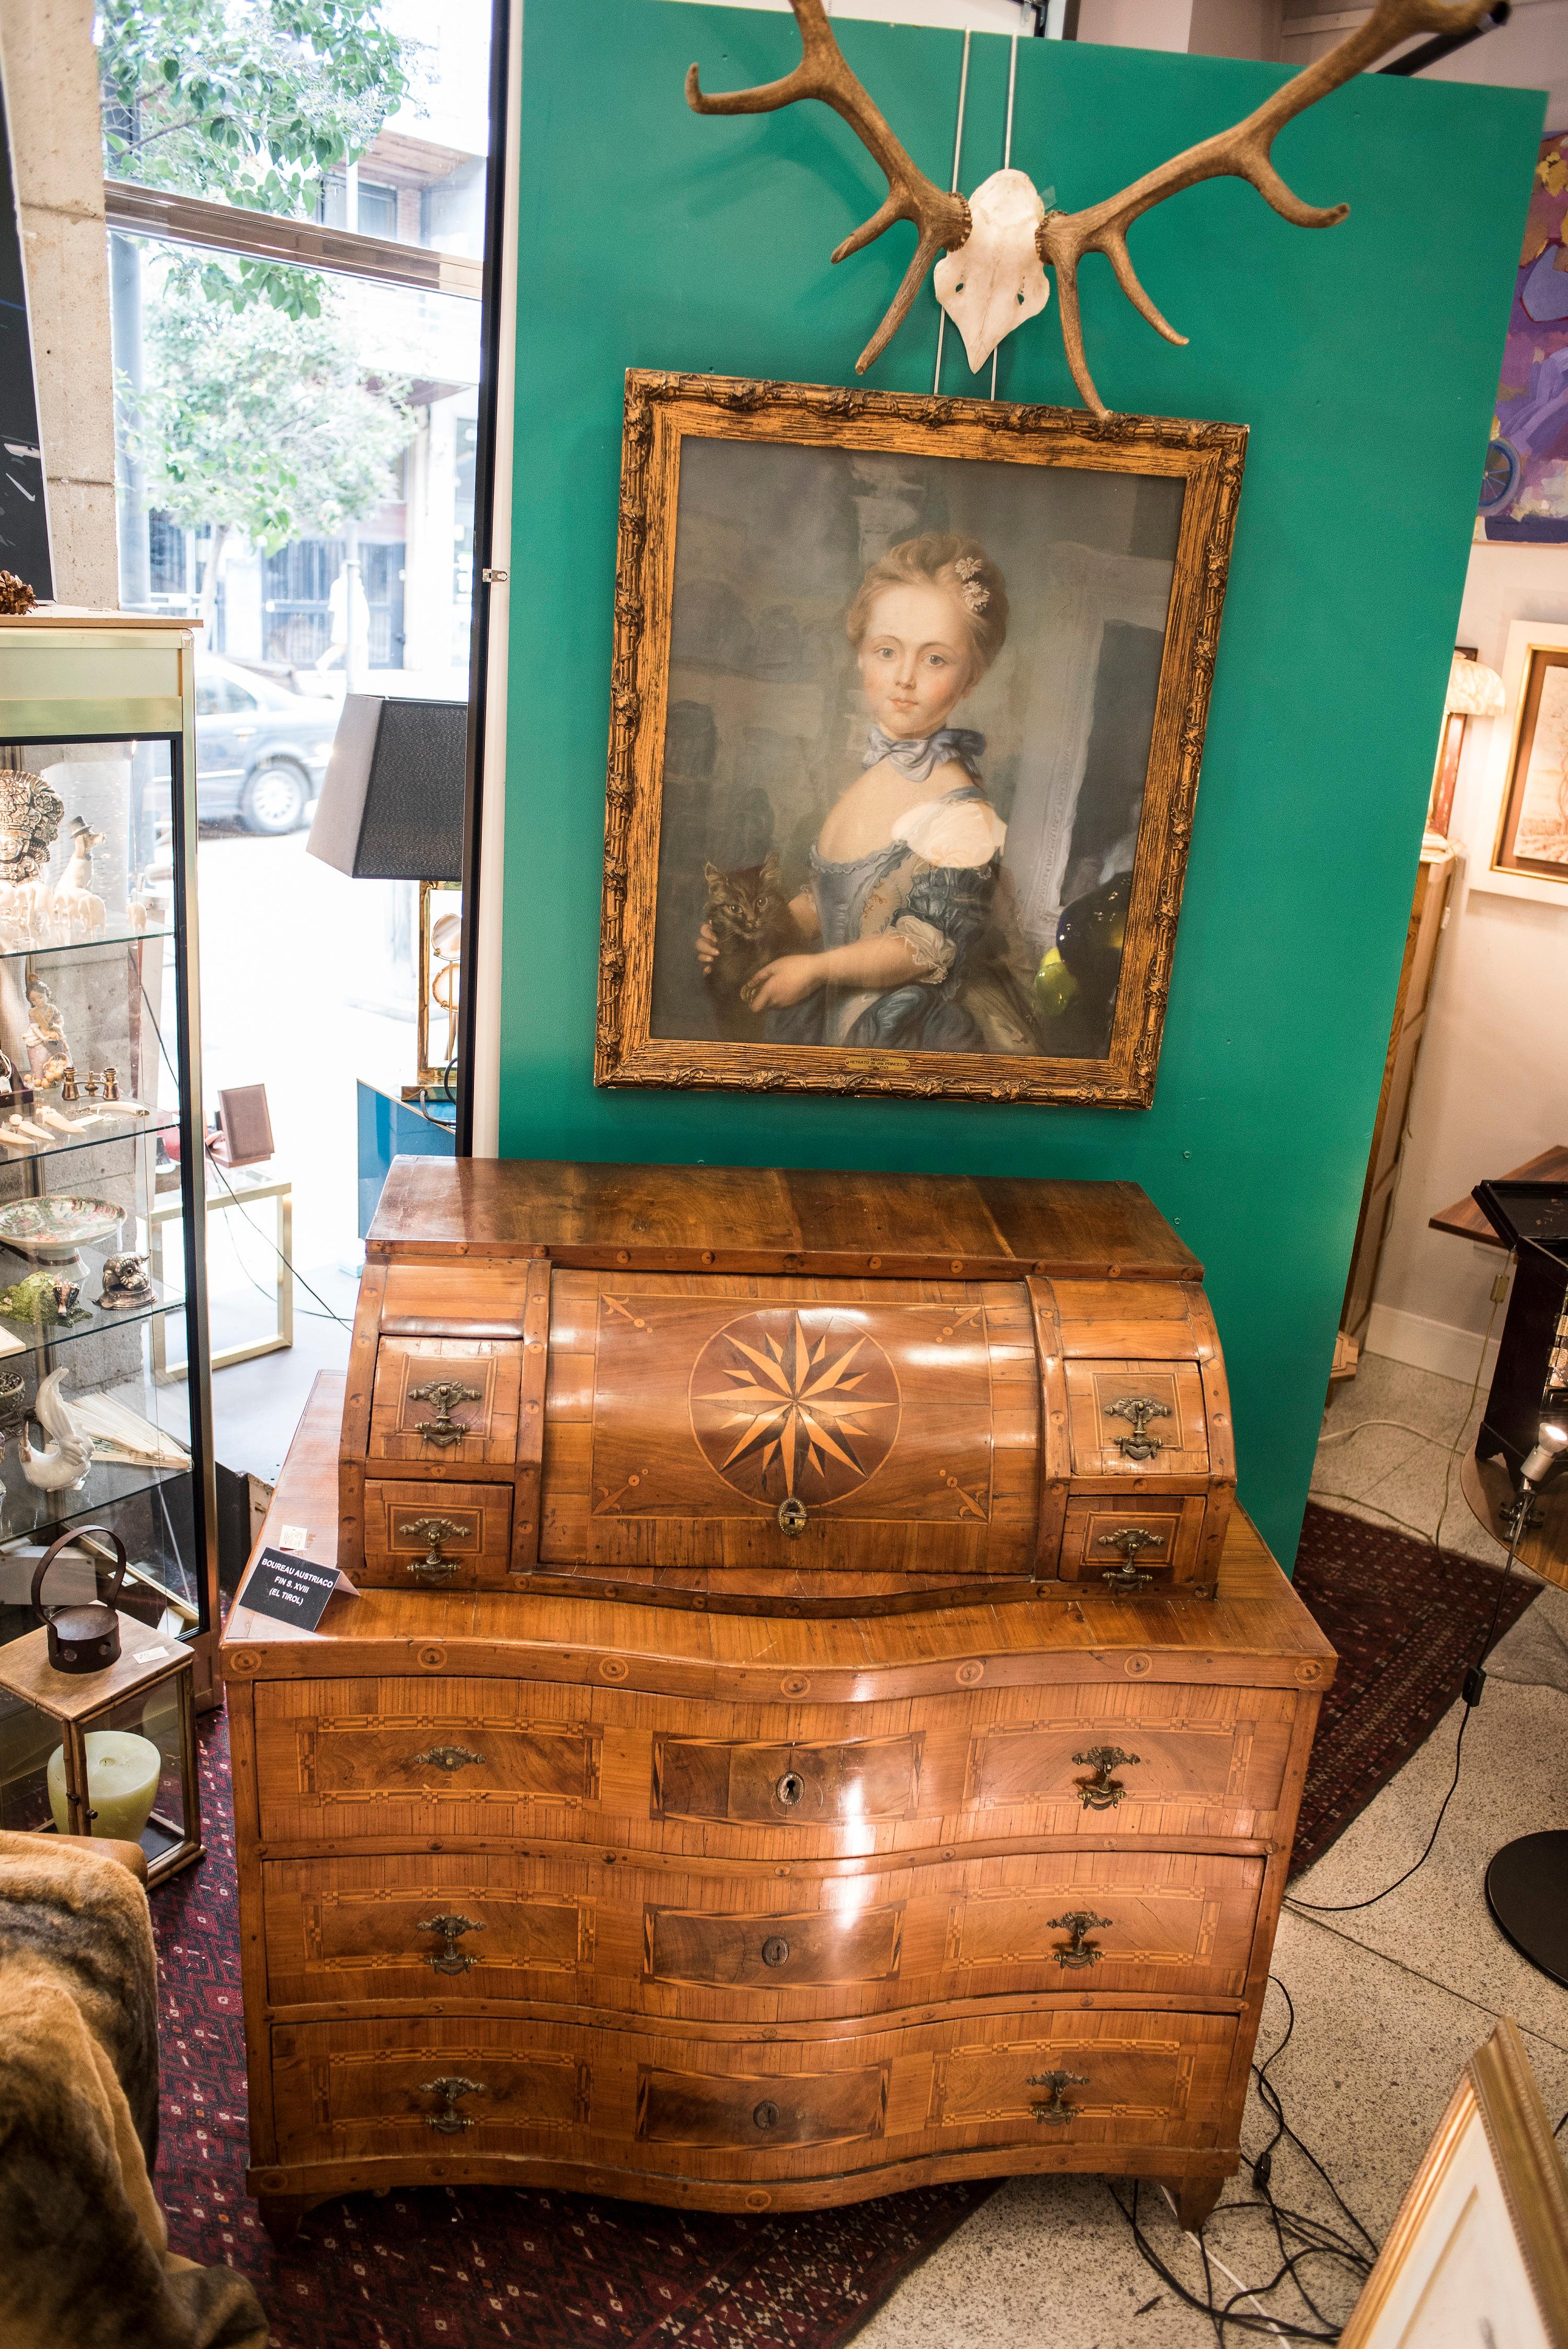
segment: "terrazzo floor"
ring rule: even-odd
[[[1492,1655],[1485,1694],[1468,1728],[1460,1782],[1432,1856],[1408,1884],[1375,1907],[1333,1917],[1286,1907],[1273,1968],[1295,2006],[1293,2039],[1270,2072],[1291,2123],[1376,2241],[1381,2240],[1468,2057],[1504,2013],[1517,2021],[1553,2123],[1568,2110],[1568,1994],[1522,1961],[1492,1925],[1481,1886],[1486,1861],[1511,1837],[1568,1822],[1568,1594],[1547,1588]],[[1146,2265],[1104,2180],[1013,2179],[902,2286],[857,2338],[857,2349],[1214,2349],[1215,2328]],[[1318,1458],[1313,1494],[1325,1504],[1431,1536],[1441,1516],[1444,1545],[1501,1563],[1501,1552],[1475,1524],[1457,1487],[1460,1444],[1476,1416],[1468,1387],[1373,1355],[1335,1395]],[[1458,1707],[1315,1868],[1292,1885],[1293,1902],[1348,1903],[1378,1890],[1418,1857],[1452,1775]],[[1216,2282],[1225,2292],[1271,2277],[1279,2254],[1243,2166],[1206,2231]],[[1144,2189],[1141,2217],[1153,2249],[1189,2289],[1200,2288],[1199,2256],[1158,2191]],[[1285,2147],[1275,2158],[1272,2189],[1282,2203],[1351,2231],[1305,2159]],[[1324,2318],[1343,2323],[1357,2289],[1349,2275],[1320,2261],[1308,2277]],[[1269,1991],[1259,2055],[1283,2038],[1288,2012],[1279,1989]],[[1256,2153],[1273,2132],[1254,2093],[1243,2131],[1243,2152]],[[1266,2306],[1271,2315],[1314,2322],[1288,2289]]]

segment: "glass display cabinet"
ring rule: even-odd
[[[175,1639],[191,1649],[197,1703],[212,1701],[217,1592],[204,1256],[203,1132],[198,1048],[192,627],[188,621],[36,615],[0,620],[0,1644],[34,1630],[30,1580],[44,1547],[78,1525],[82,1535],[50,1571],[51,1599],[106,1593],[113,1582],[113,1547],[94,1528],[111,1527],[129,1554],[117,1608],[154,1640]],[[0,1827],[36,1826],[46,1761],[35,1715],[0,1690]],[[178,1204],[184,1277],[165,1285],[147,1269],[157,1209]]]

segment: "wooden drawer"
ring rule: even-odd
[[[645,1868],[599,1853],[546,1858],[498,1853],[356,1855],[263,1865],[268,1997],[277,2006],[416,2000],[566,2002],[649,2016],[762,2023],[888,2013],[950,1999],[1091,1991],[1234,1999],[1243,1994],[1264,1863],[1258,1857],[1132,1850],[1049,1854],[830,1876],[794,1870],[786,1880],[682,1868]]]
[[[254,1696],[259,1801],[264,1839],[287,1847],[378,1837],[391,1843],[540,1836],[714,1863],[724,1856],[789,1863],[913,1851],[995,1837],[1271,1838],[1298,1702],[1293,1691],[1131,1681],[956,1691],[950,1696],[855,1706],[726,1705],[534,1682],[401,1676],[259,1684]],[[712,1721],[738,1733],[718,1740],[699,1733]]]
[[[448,1482],[396,1482],[372,1476],[365,1487],[365,1559],[358,1577],[367,1587],[458,1590],[505,1587],[509,1571],[513,1497],[511,1485],[462,1485]]]
[[[1211,2147],[1217,2139],[1237,2019],[1178,2012],[1024,2014],[1005,2012],[975,2019],[762,2042],[717,2035],[708,2042],[641,2030],[490,2016],[403,2018],[277,2024],[271,2031],[278,2160],[535,2154],[548,2159],[613,2163],[666,2176],[760,2178],[817,2176],[985,2147]]]
[[[869,1822],[912,1817],[919,1808],[921,1742],[918,1735],[826,1744],[736,1743],[657,1736],[654,1744],[654,1810],[662,1816],[790,1826],[853,1819]]]
[[[1074,1475],[1080,1477],[1153,1478],[1162,1485],[1171,1478],[1206,1478],[1210,1469],[1210,1451],[1202,1382],[1197,1366],[1191,1361],[1070,1361],[1066,1365],[1070,1461]]]
[[[1151,1577],[1150,1588],[1192,1581],[1202,1570],[1206,1500],[1199,1495],[1075,1494],[1067,1504],[1059,1570],[1061,1579],[1096,1584],[1119,1571],[1130,1559],[1135,1570]]]
[[[522,1346],[518,1340],[423,1337],[382,1337],[377,1346],[367,1454],[370,1464],[416,1462],[446,1469],[512,1464],[518,1454]]]

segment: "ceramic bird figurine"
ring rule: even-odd
[[[77,1490],[86,1482],[95,1452],[91,1438],[81,1432],[60,1390],[67,1372],[58,1370],[49,1373],[38,1385],[32,1413],[52,1440],[37,1452],[29,1444],[25,1422],[19,1445],[24,1475],[34,1486],[46,1490]]]

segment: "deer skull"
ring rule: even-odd
[[[1011,169],[995,172],[967,199],[972,225],[968,241],[939,260],[933,278],[937,299],[960,332],[972,373],[977,372],[1008,333],[1045,309],[1051,292],[1037,250],[1037,233],[1046,215],[1046,204],[1026,174]]]

